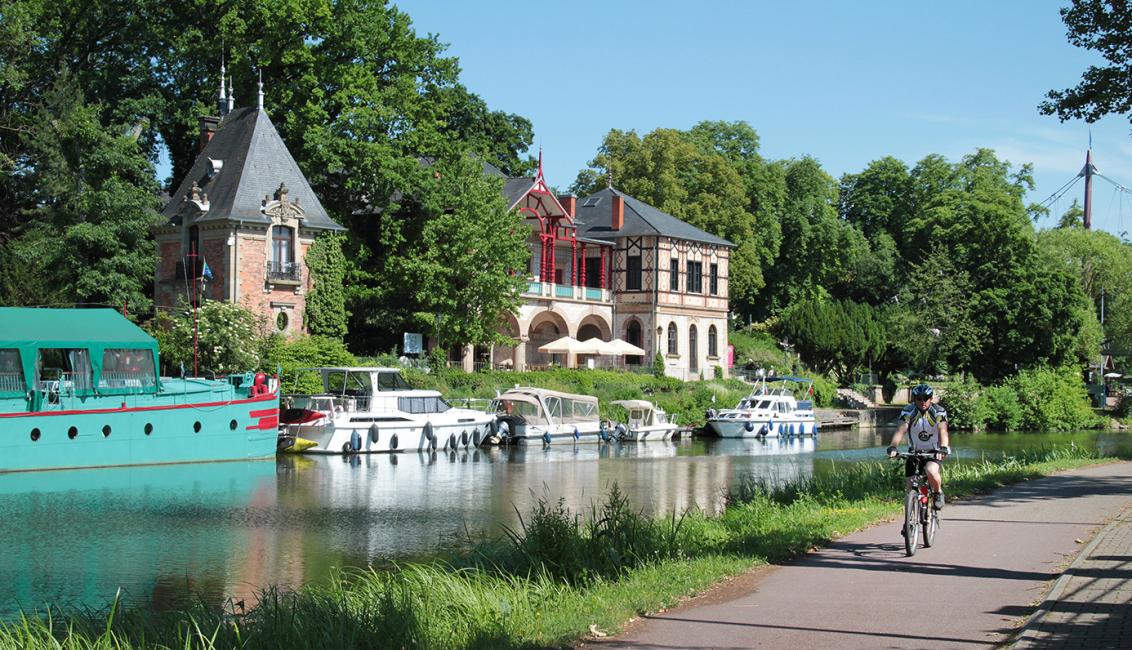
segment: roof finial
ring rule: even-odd
[[[543,176],[543,157],[542,148],[540,144],[539,151],[538,176],[541,177]]]
[[[221,66],[220,85],[218,103],[218,111],[220,117],[225,117],[227,110],[227,106],[225,86],[225,75],[226,71],[223,54],[222,57]]]
[[[613,186],[613,175],[611,169],[607,171],[607,188],[612,190]]]
[[[262,70],[259,70],[258,92],[257,103],[257,109],[261,111],[264,109],[264,97],[262,77]]]
[[[234,108],[235,97],[234,92],[231,76],[228,81],[228,89],[227,112],[230,113]]]

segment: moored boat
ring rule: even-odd
[[[655,404],[646,400],[618,400],[611,403],[620,406],[626,410],[628,418],[624,425],[624,431],[619,437],[623,440],[634,441],[659,440],[669,440],[679,428],[675,423],[669,422],[666,412]]]
[[[818,433],[818,424],[815,417],[812,401],[796,399],[793,388],[800,385],[808,396],[812,391],[812,381],[806,378],[784,376],[761,378],[748,396],[742,399],[735,408],[708,413],[707,424],[719,437],[730,438],[771,437],[803,435],[814,435]]]
[[[369,453],[426,450],[478,446],[490,433],[495,416],[481,411],[452,407],[437,391],[411,388],[396,368],[368,367],[319,367],[305,370],[320,374],[323,390],[321,394],[288,396],[282,414],[281,439],[303,440],[316,443],[305,449],[305,453]]]
[[[598,398],[591,396],[573,394],[539,388],[517,386],[502,393],[493,401],[492,408],[497,417],[500,437],[507,443],[526,444],[592,443],[607,440],[611,432],[603,428],[600,417]]]
[[[157,341],[113,309],[88,309],[0,308],[0,472],[251,459],[273,457],[276,449],[278,421],[278,396],[274,379],[253,372],[218,379],[158,377],[159,355]]]

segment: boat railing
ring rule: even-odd
[[[452,407],[467,409],[485,413],[494,413],[493,404],[494,400],[489,398],[450,398],[446,400]]]
[[[119,391],[123,389],[133,392],[140,392],[147,389],[151,390],[156,388],[155,379],[153,373],[137,372],[103,372],[99,379],[98,388],[102,390],[112,390]]]

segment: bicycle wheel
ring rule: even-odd
[[[904,540],[907,557],[913,556],[916,552],[918,540],[920,515],[919,510],[919,496],[917,490],[907,490],[905,500],[905,511]]]
[[[938,512],[928,506],[922,510],[927,514],[923,526],[923,547],[930,548],[934,542],[934,538],[938,528]]]

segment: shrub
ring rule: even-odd
[[[656,352],[652,366],[652,372],[655,377],[665,377],[665,360],[663,354],[659,351]]]
[[[970,376],[966,376],[962,380],[950,384],[940,398],[941,403],[946,409],[948,413],[949,428],[964,429],[975,431],[982,430],[985,426],[988,418],[988,414],[983,403],[979,399],[982,388],[979,383]]]
[[[281,337],[273,337],[265,355],[266,365],[278,367],[279,371],[283,394],[308,394],[322,392],[321,378],[314,372],[301,373],[298,369],[322,366],[349,366],[356,365],[356,359],[347,349],[341,340],[322,336],[304,336],[289,340]]]
[[[1078,371],[1072,368],[1052,369],[1046,367],[1022,371],[1005,383],[1015,391],[1022,415],[1019,426],[1026,430],[1057,431],[1069,431],[1095,426],[1098,420],[1090,408],[1088,395],[1083,379]]]
[[[1011,387],[1003,385],[986,388],[979,401],[979,411],[985,415],[987,428],[995,430],[1004,431],[1013,431],[1019,429],[1023,420],[1022,408],[1018,400],[1018,396]]]

